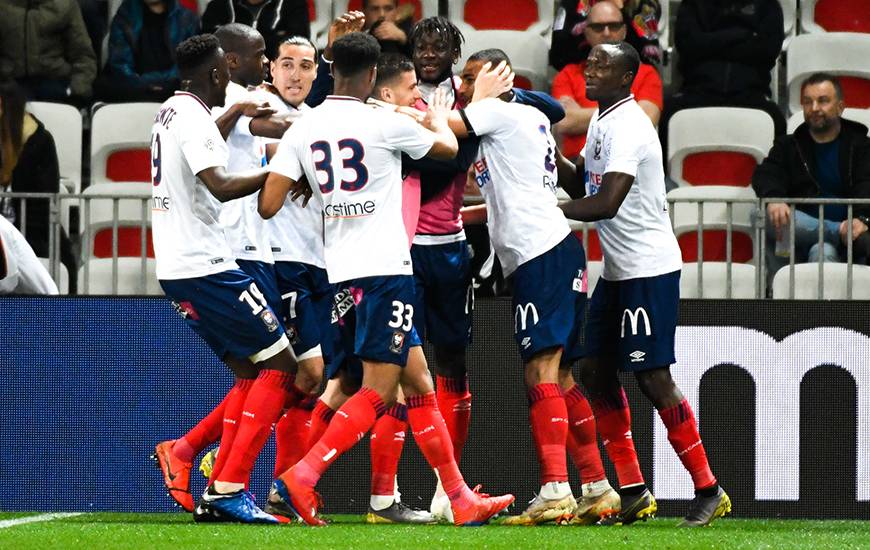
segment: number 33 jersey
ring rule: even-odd
[[[208,107],[197,96],[184,92],[178,92],[162,104],[152,129],[151,155],[152,159],[152,220],[157,278],[163,280],[195,278],[237,268],[219,221],[221,204],[195,175],[210,167],[226,166],[228,158],[227,146],[211,117]]]
[[[308,208],[321,207],[324,223],[324,252],[329,282],[336,283],[363,277],[412,274],[411,258],[402,215],[402,191],[401,152],[415,159],[425,156],[433,145],[434,135],[406,116],[368,106],[355,98],[330,95],[321,105],[307,112],[285,133],[269,166],[269,170],[298,181],[304,174],[320,201],[310,201]]]

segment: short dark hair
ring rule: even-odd
[[[361,4],[363,9],[367,8],[368,6],[369,0],[362,0]],[[398,0],[392,0],[393,4],[396,6],[398,6]]]
[[[342,76],[353,77],[376,66],[380,55],[380,46],[377,40],[368,33],[358,32],[352,32],[334,41],[333,48],[333,69]]]
[[[275,53],[275,60],[280,56],[280,46],[284,45],[309,47],[313,49],[315,62],[318,62],[319,58],[319,54],[317,46],[307,37],[299,35],[295,35],[280,42],[279,46]]]
[[[468,61],[473,61],[490,62],[493,68],[503,61],[509,66],[512,64],[508,56],[503,50],[495,48],[490,48],[479,51],[471,55],[468,59]]]
[[[632,72],[632,83],[637,75],[641,63],[639,54],[635,48],[625,41],[624,41],[606,45],[615,47],[619,52],[617,56],[619,62],[623,70],[623,74],[628,72]]]
[[[228,23],[217,28],[214,34],[218,39],[221,47],[225,53],[233,53],[238,52],[242,49],[255,38],[261,36],[259,32],[250,26],[239,23]]]
[[[189,79],[196,74],[201,67],[218,55],[221,48],[219,40],[212,34],[200,34],[187,39],[180,43],[175,50],[176,63],[178,68],[179,74],[182,79]]]
[[[826,82],[830,82],[834,88],[837,96],[837,99],[843,101],[843,96],[842,87],[838,78],[833,74],[822,72],[818,72],[812,74],[802,81],[800,87],[801,96],[806,86],[820,84]]]
[[[430,34],[434,34],[442,36],[450,45],[451,50],[456,57],[461,56],[461,46],[464,41],[464,37],[459,28],[446,18],[439,16],[422,19],[412,29],[409,39],[410,44],[415,48],[417,42],[423,35]]]
[[[407,72],[414,72],[415,68],[410,59],[403,55],[398,53],[387,53],[381,55],[378,61],[377,68],[377,79],[374,87],[390,86],[398,77]]]

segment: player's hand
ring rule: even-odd
[[[330,26],[328,34],[328,42],[327,47],[331,48],[335,40],[352,32],[357,32],[362,30],[365,22],[365,17],[363,13],[359,11],[350,11],[336,18]]]
[[[445,92],[442,88],[437,88],[429,105],[421,124],[425,127],[434,131],[436,128],[446,126],[451,108]]]
[[[853,240],[857,239],[859,236],[868,231],[868,226],[858,219],[854,218],[852,220],[852,236]],[[839,227],[839,232],[843,243],[848,245],[848,220],[844,220]]]
[[[396,41],[404,44],[407,40],[406,34],[394,23],[390,21],[382,21],[372,29],[372,35],[380,41]]]
[[[306,176],[303,174],[301,178],[292,184],[289,191],[290,200],[294,201],[300,197],[303,197],[302,207],[306,207],[313,193],[311,186],[308,181]]]
[[[415,122],[422,124],[426,116],[426,113],[415,108],[406,106],[396,106],[395,112],[411,117]]]
[[[491,63],[487,62],[483,66],[476,77],[472,102],[481,100],[487,98],[498,97],[504,93],[510,91],[513,86],[514,74],[510,67],[504,62],[500,62],[495,68],[492,68]]]
[[[789,223],[790,213],[790,207],[785,203],[770,203],[767,207],[767,212],[769,219],[778,233],[783,227],[787,227]]]
[[[250,101],[246,102],[240,102],[235,104],[240,111],[242,116],[256,118],[273,115],[277,112],[275,109],[271,108],[267,102],[255,102]]]

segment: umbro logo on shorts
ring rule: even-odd
[[[630,359],[631,357],[631,362],[640,362],[644,361],[645,353],[645,352],[638,350],[635,351],[629,354]]]

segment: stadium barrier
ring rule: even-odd
[[[147,458],[156,442],[180,436],[220,401],[233,379],[199,338],[185,326],[168,301],[160,298],[4,297],[0,299],[0,367],[6,375],[0,389],[0,449],[0,483],[9,488],[0,498],[0,509],[8,511],[172,511],[158,471]],[[695,410],[712,468],[734,501],[735,517],[832,518],[870,518],[870,324],[865,301],[690,300],[682,302],[674,376]],[[469,483],[482,483],[488,493],[515,492],[520,510],[538,488],[536,458],[530,434],[522,368],[512,336],[514,312],[508,299],[483,299],[476,302],[474,342],[469,351],[469,377],[474,396],[471,433],[460,464]],[[624,379],[633,415],[633,435],[643,473],[660,501],[660,515],[684,515],[693,486],[668,444],[662,424],[631,378]],[[320,485],[329,512],[363,513],[367,508],[369,484],[368,438],[327,472]],[[425,508],[436,483],[409,434],[399,473],[403,502]],[[271,479],[274,448],[271,441],[256,467],[250,488],[262,503]],[[193,475],[193,493],[203,491],[204,478]],[[574,490],[579,495],[577,473],[570,467]],[[608,465],[610,481],[617,481]]]

